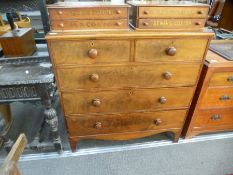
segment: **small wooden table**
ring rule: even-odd
[[[35,137],[35,140],[43,141],[40,139],[40,135],[43,129],[44,124],[47,123],[50,128],[50,132],[52,132],[54,146],[57,151],[60,152],[62,151],[62,145],[60,137],[58,133],[58,118],[55,110],[52,106],[52,100],[56,91],[56,87],[54,81],[54,75],[51,69],[51,65],[49,57],[47,51],[41,52],[43,54],[38,54],[39,50],[35,56],[23,58],[1,58],[0,61],[0,104],[8,104],[12,102],[28,102],[41,101],[42,105],[45,107],[44,111],[45,117],[41,128],[38,134],[39,139]],[[5,148],[8,149],[14,144],[11,140],[7,140],[4,137],[5,141]],[[45,44],[42,48],[47,46]]]

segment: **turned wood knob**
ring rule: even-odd
[[[145,26],[148,26],[149,25],[148,22],[143,22],[144,27]]]
[[[94,73],[90,75],[89,78],[91,81],[96,82],[99,80],[99,75],[95,73]]]
[[[98,107],[101,105],[101,100],[97,98],[92,101],[93,106]]]
[[[64,27],[64,24],[62,23],[60,23],[60,27]]]
[[[88,56],[93,59],[97,57],[98,53],[97,49],[90,49],[88,52]]]
[[[102,123],[100,122],[96,122],[94,126],[97,130],[98,129],[102,128]]]
[[[121,26],[122,24],[122,22],[117,22],[116,24],[117,26]]]
[[[168,71],[167,71],[163,73],[164,78],[167,80],[171,79],[172,77],[172,73]]]
[[[58,12],[59,15],[62,15],[63,13],[60,9]]]
[[[165,104],[167,100],[164,96],[163,96],[159,98],[159,102],[162,104]]]
[[[167,55],[174,56],[175,55],[177,50],[176,49],[175,47],[169,47],[169,49],[168,47],[166,51]]]
[[[195,22],[195,25],[201,25],[201,22]]]
[[[199,14],[203,14],[203,11],[199,10],[201,11],[196,12]]]
[[[145,10],[144,13],[145,14],[147,14],[145,15],[149,14],[149,11]]]
[[[162,122],[161,119],[158,119],[154,120],[155,125],[159,126]]]
[[[116,10],[116,14],[121,14],[121,10]]]

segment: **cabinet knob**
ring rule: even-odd
[[[220,120],[221,118],[221,116],[217,114],[215,115],[214,115],[210,118],[213,120]]]
[[[163,96],[159,98],[159,102],[162,104],[165,104],[167,100],[164,96]]]
[[[93,106],[98,107],[101,105],[101,100],[97,98],[93,100],[92,101]]]
[[[116,24],[117,26],[121,26],[122,24],[122,22],[117,22]]]
[[[166,49],[166,51],[167,55],[174,56],[175,55],[177,51],[175,47],[170,47]]]
[[[172,73],[168,71],[167,71],[163,73],[164,78],[167,80],[171,79],[172,77]]]
[[[227,79],[227,81],[232,82],[233,82],[233,76],[229,76]]]
[[[160,126],[162,122],[161,119],[158,119],[154,120],[155,125],[159,126],[159,124]]]
[[[60,9],[58,12],[59,15],[62,15],[63,13]]]
[[[148,26],[150,24],[147,22],[143,22],[143,23],[144,26]]]
[[[121,10],[116,10],[116,14],[121,14]]]
[[[94,73],[90,75],[89,78],[91,81],[96,82],[99,80],[99,75],[95,73]]]
[[[195,25],[201,25],[201,22],[195,22]]]
[[[62,27],[63,29],[64,25],[63,23],[62,23],[60,23],[60,27]]]
[[[147,14],[145,15],[149,14],[149,11],[145,10],[144,13],[145,14]]]
[[[196,12],[199,14],[203,14],[203,11],[199,10],[201,11]]]
[[[102,123],[100,122],[96,122],[94,126],[96,129],[101,129],[102,127]]]
[[[226,101],[231,99],[232,98],[228,95],[224,95],[219,98],[221,101]]]
[[[98,53],[97,49],[90,49],[88,52],[88,56],[93,59],[95,59],[97,57]]]

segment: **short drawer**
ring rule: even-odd
[[[205,108],[222,107],[233,107],[233,89],[231,88],[208,88],[204,96],[201,101],[200,106],[201,108]]]
[[[52,58],[54,64],[84,64],[105,63],[128,62],[130,58],[130,41],[128,40],[60,40],[58,41],[51,41],[49,44],[50,50],[50,54]]]
[[[102,29],[128,29],[128,20],[126,19],[119,19],[115,20],[55,20],[51,21],[51,29],[54,30],[90,30],[97,29],[95,30]]]
[[[50,8],[48,9],[50,18],[51,20],[55,20],[74,19],[84,19],[88,20],[93,19],[119,19],[123,18],[127,19],[128,17],[128,8],[126,7],[109,7],[111,8],[104,7],[92,8],[88,7],[90,8]]]
[[[107,88],[137,87],[142,87],[149,88],[158,87],[191,86],[196,84],[197,78],[199,74],[200,66],[199,64],[182,64],[176,63],[170,64],[156,64],[134,65],[106,66],[96,66],[69,68],[70,67],[56,69],[60,90],[79,89]]]
[[[229,108],[225,109],[219,109],[203,110],[199,110],[197,114],[196,115],[194,125],[196,127],[219,127],[223,126],[230,125],[233,127],[233,110],[232,108]]]
[[[210,86],[233,86],[233,71],[231,72],[218,72],[213,74],[210,80],[209,85]]]
[[[65,115],[73,114],[86,113],[106,113],[125,112],[142,111],[155,109],[176,108],[184,108],[188,107],[192,98],[194,89],[190,87],[185,88],[171,88],[149,89],[142,89],[120,90],[110,91],[88,92],[78,92],[62,93],[63,104]]]
[[[183,18],[181,19],[190,18],[207,18],[209,8],[208,6],[204,7],[184,7],[186,6],[173,7],[166,6],[166,7],[159,6],[161,7],[139,7],[138,18]]]
[[[204,57],[205,51],[208,43],[208,39],[187,39],[175,38],[171,38],[169,39],[140,39],[136,41],[135,56],[136,61],[141,62],[147,62],[166,61],[201,61]]]
[[[183,30],[192,29],[199,29],[204,27],[206,20],[204,19],[138,19],[137,26],[137,28],[142,29],[185,29]]]
[[[123,114],[103,115],[97,116],[99,115],[87,115],[80,117],[66,117],[67,124],[70,137],[71,136],[80,136],[100,134],[117,133],[127,132],[140,131],[176,128],[182,128],[184,121],[186,117],[186,110],[177,110],[173,111],[152,112],[144,113],[139,113]]]

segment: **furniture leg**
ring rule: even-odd
[[[76,141],[69,139],[71,150],[73,153],[76,152],[77,144],[78,141],[76,139]]]

